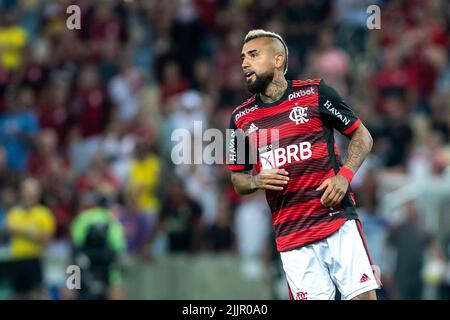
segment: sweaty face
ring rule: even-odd
[[[245,77],[248,90],[254,94],[263,92],[273,79],[275,70],[274,55],[269,46],[267,38],[256,38],[244,44],[241,55],[243,72]]]

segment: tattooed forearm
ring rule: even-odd
[[[357,130],[352,134],[347,153],[347,159],[344,166],[350,170],[355,173],[360,167],[372,148],[373,142],[372,138],[368,130],[361,124]]]
[[[233,172],[231,175],[231,179],[234,187],[237,193],[244,195],[250,194],[256,191],[257,190],[254,184],[254,179],[252,175],[248,172]]]

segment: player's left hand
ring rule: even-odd
[[[327,179],[315,190],[320,191],[325,190],[321,198],[321,202],[324,206],[329,207],[336,207],[342,200],[348,189],[349,183],[343,176],[337,175]]]

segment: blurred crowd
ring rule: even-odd
[[[69,256],[80,240],[83,226],[97,220],[80,217],[88,209],[108,208],[106,216],[96,213],[100,220],[119,222],[114,229],[115,251],[151,263],[161,255],[171,253],[229,252],[249,261],[245,270],[251,275],[253,259],[263,261],[275,286],[278,277],[282,277],[272,243],[270,214],[262,192],[243,198],[235,194],[225,165],[188,164],[175,166],[171,160],[173,129],[184,128],[195,137],[194,120],[202,121],[203,128],[227,129],[231,111],[248,97],[241,69],[240,53],[244,35],[249,29],[262,28],[279,33],[285,38],[290,51],[288,79],[303,79],[321,77],[349,102],[373,135],[374,150],[352,183],[372,258],[381,267],[382,299],[424,299],[424,283],[428,279],[439,286],[438,298],[449,298],[450,274],[434,279],[435,269],[444,268],[450,259],[450,238],[438,237],[425,227],[421,219],[420,206],[412,200],[404,204],[404,217],[396,222],[381,212],[380,195],[399,188],[407,181],[450,178],[450,5],[449,1],[363,0],[131,0],[74,1],[66,0],[0,0],[0,265],[24,259],[41,259],[48,250]],[[66,7],[75,3],[81,10],[81,29],[68,30]],[[381,7],[381,29],[367,29],[367,7],[372,4]],[[17,298],[37,287],[15,280],[12,286]],[[429,254],[435,263],[426,269]],[[339,137],[338,143],[345,149],[346,142]],[[28,275],[29,283],[41,282]],[[22,216],[25,211],[31,212],[29,219]]]

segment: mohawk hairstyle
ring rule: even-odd
[[[279,34],[261,29],[255,29],[250,31],[246,34],[246,35],[244,39],[244,44],[252,40],[257,38],[266,37],[275,38],[280,41],[284,48],[285,52],[285,59],[284,74],[286,74],[288,69],[288,49],[286,44],[282,37]]]

